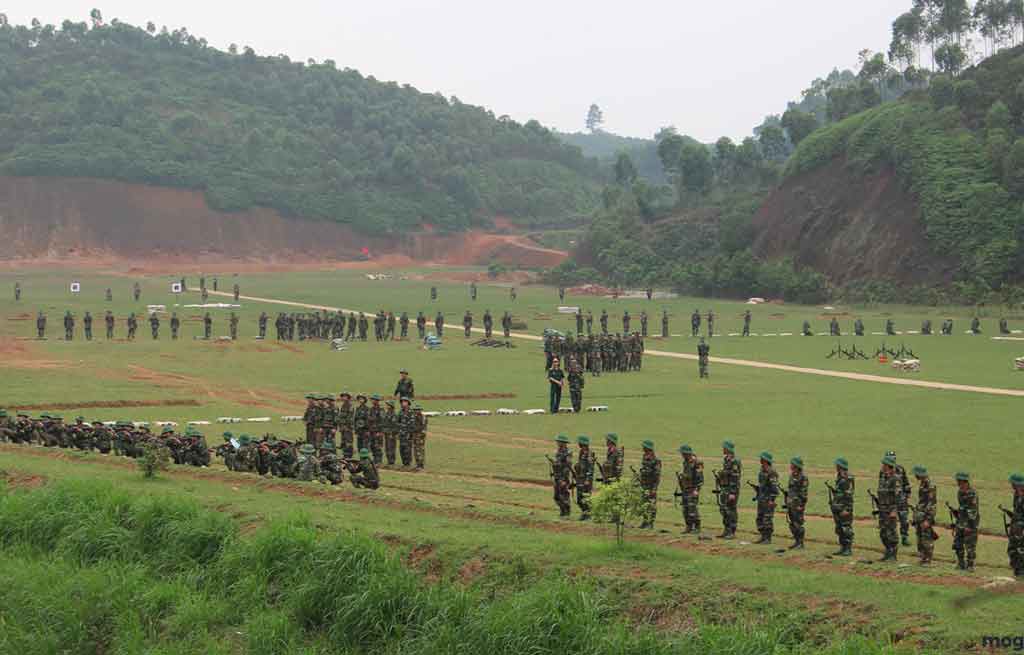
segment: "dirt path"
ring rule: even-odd
[[[711,357],[711,363],[741,366],[828,377],[932,389],[967,392],[1016,397],[1024,397],[1024,389],[1011,389],[949,383],[903,378],[898,378],[867,374],[811,368],[742,359]],[[352,312],[366,311],[356,309],[335,307],[260,297],[240,295],[240,299],[244,300],[319,310]],[[655,350],[646,350],[644,355],[695,361],[698,356],[689,354]],[[542,341],[541,336],[512,332],[510,337],[533,341]],[[445,323],[445,329],[462,330],[462,325]],[[210,291],[211,294],[232,297],[231,293]],[[484,334],[483,328],[471,328],[474,333]]]

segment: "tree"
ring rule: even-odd
[[[616,543],[620,546],[624,543],[624,532],[627,522],[638,522],[643,520],[646,510],[644,493],[636,480],[623,478],[612,484],[604,487],[592,497],[592,516],[595,522],[601,522],[610,523],[615,526]]]
[[[600,131],[604,122],[603,113],[597,104],[592,104],[588,111],[585,123],[588,130],[592,133],[596,133]]]
[[[728,181],[732,179],[736,165],[737,147],[733,141],[728,137],[723,136],[716,141],[715,146],[714,166],[716,174],[722,181]]]
[[[92,22],[93,28],[101,27],[103,23],[102,13],[99,9],[93,8],[90,12],[90,18]]]
[[[7,15],[4,13],[0,13],[0,27],[7,27],[9,23]]]
[[[155,23],[151,22],[153,21],[148,21],[146,26],[146,30],[150,35],[154,35],[155,34],[157,29]]]
[[[761,132],[759,138],[761,149],[765,157],[776,160],[785,158],[787,151],[786,135],[781,128],[777,126],[772,125],[764,128]]]
[[[159,472],[167,469],[171,460],[170,450],[161,443],[157,443],[152,441],[145,441],[142,447],[142,455],[138,458],[137,463],[145,478],[155,478]]]
[[[679,161],[682,148],[685,142],[683,138],[677,134],[673,133],[664,137],[658,142],[657,153],[667,177],[672,178],[679,173]]]
[[[795,108],[790,108],[782,116],[782,126],[785,130],[794,146],[798,145],[805,138],[815,130],[818,126],[817,118],[813,115],[799,110]]]
[[[688,191],[700,194],[706,193],[710,187],[713,179],[713,171],[708,151],[703,145],[688,143],[682,147],[679,158],[679,170],[681,187]]]
[[[986,128],[989,130],[1002,130],[1009,131],[1011,120],[1009,109],[1006,104],[1000,100],[996,100],[989,109],[986,115]]]
[[[624,152],[618,153],[614,167],[616,183],[621,186],[630,186],[637,180],[637,170],[632,160],[628,154]]]
[[[938,69],[944,73],[954,76],[958,75],[967,60],[967,54],[961,45],[957,43],[946,43],[935,50],[934,57]]]

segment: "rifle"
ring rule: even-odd
[[[1005,508],[1001,505],[997,506],[1001,510],[1003,517],[1004,527],[1004,531],[1007,537],[1010,538],[1010,530],[1012,522],[1014,515],[1012,511]]]
[[[872,502],[873,509],[872,516],[881,518],[881,512],[878,499],[872,490],[868,489],[868,494]]]
[[[752,500],[756,503],[759,499],[760,491],[760,486],[748,481],[745,483],[755,491],[755,495]]]
[[[713,494],[715,498],[717,507],[721,508],[721,502],[720,495],[722,490],[721,487],[721,482],[720,480],[721,472],[717,470],[712,470],[712,474],[715,479],[715,487],[713,490]]]
[[[603,484],[608,484],[608,478],[603,467],[602,463],[594,461],[600,473],[599,481]]]
[[[560,481],[555,476],[555,463],[550,456],[546,455],[545,456],[549,463],[549,475],[557,486]],[[569,470],[571,476],[575,479],[575,474],[571,466]],[[569,490],[576,486],[574,482],[571,482],[568,486]]]
[[[685,496],[685,492],[683,486],[683,477],[681,472],[676,472],[677,484],[677,490],[673,494],[676,499],[680,499]],[[682,501],[676,500],[673,504],[677,505]]]
[[[951,522],[950,527],[951,531],[957,529],[957,525],[959,521],[959,517],[960,511],[952,507],[948,501],[945,503],[950,513]]]

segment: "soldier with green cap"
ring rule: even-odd
[[[321,480],[332,485],[337,485],[343,482],[343,472],[342,465],[336,454],[336,448],[333,440],[325,440],[321,446],[320,455],[319,457]]]
[[[646,440],[642,442],[643,453],[639,475],[639,483],[644,494],[644,520],[639,528],[653,529],[657,511],[657,491],[660,484],[661,468],[661,461],[655,455],[653,440]]]
[[[315,433],[319,425],[319,407],[316,394],[306,394],[307,405],[302,419],[305,425],[306,441],[312,443],[315,439]]]
[[[375,393],[371,397],[371,406],[368,415],[369,448],[375,465],[380,466],[383,460],[384,441],[383,426],[383,408],[380,406],[381,396]]]
[[[368,449],[364,448],[359,450],[359,460],[356,462],[349,460],[345,460],[345,464],[350,474],[350,481],[355,488],[378,489],[380,485],[379,473],[375,465],[372,460],[371,455]]]
[[[697,348],[698,352],[699,378],[704,379],[709,378],[708,368],[709,364],[709,360],[710,346],[705,341],[703,337],[701,337]]]
[[[427,418],[423,413],[423,407],[417,403],[412,406],[415,421],[414,425],[415,427],[412,437],[412,442],[413,456],[415,463],[415,469],[422,470],[425,466],[425,443],[427,435],[427,430],[428,422]]]
[[[774,528],[774,515],[776,504],[776,499],[779,493],[779,482],[778,475],[773,466],[773,455],[767,451],[763,451],[760,455],[760,466],[756,494],[757,511],[756,524],[760,537],[756,544],[771,544]]]
[[[304,443],[299,448],[298,465],[296,479],[303,481],[307,481],[320,480],[321,474],[320,461],[316,454],[316,449],[312,443]]]
[[[412,456],[412,439],[416,429],[416,415],[412,408],[410,399],[406,397],[400,398],[400,408],[397,419],[398,440],[399,454],[401,461],[403,467],[409,467],[413,461]]]
[[[230,432],[223,432],[223,439],[224,442],[215,449],[215,455],[222,458],[226,468],[230,471],[235,470],[235,448],[231,441],[234,435]]]
[[[803,549],[805,533],[805,512],[808,495],[809,480],[804,473],[804,464],[801,457],[796,456],[790,459],[790,473],[785,496],[787,516],[787,520],[794,542],[788,549]]]
[[[1007,554],[1015,576],[1019,579],[1024,578],[1024,473],[1014,473],[1008,478],[1013,494],[1012,511],[1009,517]]]
[[[971,484],[969,474],[962,471],[956,473],[955,477],[958,488],[958,502],[959,508],[955,515],[953,551],[957,554],[958,568],[962,570],[973,571],[976,557],[976,551],[980,521],[979,503],[976,491]]]
[[[596,458],[590,449],[590,442],[589,437],[582,435],[577,437],[577,443],[579,447],[578,459],[573,469],[576,494],[576,501],[581,513],[580,521],[589,520],[591,510],[590,497],[593,491],[594,471]]]
[[[352,395],[348,391],[344,391],[339,395],[340,405],[336,406],[335,417],[335,422],[340,438],[340,444],[343,457],[347,459],[352,458],[355,452],[354,447],[354,439],[353,435],[354,427],[354,409],[352,406]]]
[[[937,508],[937,488],[932,482],[925,466],[918,465],[913,467],[913,473],[919,484],[918,491],[917,504],[913,509],[913,523],[915,527],[920,565],[926,565],[932,562],[934,543],[938,536],[934,529],[935,516]]]
[[[551,465],[550,475],[553,481],[554,500],[559,509],[560,518],[569,518],[571,511],[571,500],[570,496],[571,482],[572,454],[568,447],[569,439],[565,434],[558,434],[555,439],[557,445],[554,459],[548,458]]]
[[[12,442],[16,440],[16,432],[15,423],[13,419],[9,417],[5,409],[0,409],[0,441],[5,442]]]
[[[720,538],[725,539],[734,539],[738,523],[737,506],[739,492],[742,476],[742,468],[740,460],[735,456],[735,445],[731,440],[727,440],[722,443],[723,455],[723,464],[722,469],[717,478],[719,493],[718,501],[723,523],[723,532]]]
[[[902,494],[901,499],[897,508],[897,513],[899,521],[901,540],[902,546],[909,546],[910,509],[909,505],[912,493],[912,488],[906,470],[897,462],[894,467],[896,477],[897,477]],[[886,457],[890,457],[896,462],[896,453],[892,450],[886,451]],[[880,470],[879,479],[879,486],[881,486],[883,474]]]
[[[704,482],[703,465],[689,445],[684,444],[680,447],[679,451],[683,459],[681,472],[677,473],[678,488],[677,495],[679,496],[683,519],[686,527],[685,534],[693,533],[700,534],[701,522],[699,511],[699,496],[701,488]]]
[[[357,405],[353,414],[353,425],[356,438],[356,447],[359,451],[365,448],[369,448],[370,443],[369,420],[369,407],[366,406],[367,398],[364,394],[360,393],[356,395]]]
[[[112,446],[111,432],[101,421],[95,420],[92,423],[93,444],[95,449],[103,455],[107,455],[110,453]]]
[[[903,494],[901,485],[895,469],[896,463],[894,456],[887,455],[882,459],[881,474],[877,494],[878,527],[880,539],[885,549],[885,554],[881,561],[896,561],[899,541],[898,507]]]
[[[384,450],[388,466],[394,466],[396,461],[397,442],[398,432],[398,416],[395,411],[395,403],[392,399],[385,401],[387,408],[381,418],[381,423],[384,436]]]
[[[239,438],[239,447],[236,456],[236,470],[242,472],[253,472],[257,471],[257,447],[248,434],[242,434]]]
[[[412,401],[415,397],[413,378],[409,377],[408,369],[400,369],[400,378],[396,385],[393,396],[397,399],[404,397],[408,398]]]
[[[830,496],[830,509],[832,513],[835,525],[835,529],[840,548],[835,554],[841,556],[851,556],[854,537],[853,518],[855,482],[849,471],[849,464],[845,458],[839,457],[834,462],[836,469],[835,488],[829,488]]]

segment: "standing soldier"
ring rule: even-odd
[[[602,477],[602,484],[609,485],[615,483],[621,478],[623,469],[623,452],[618,445],[618,435],[614,433],[610,433],[606,435],[606,457],[603,466],[601,467]]]
[[[663,313],[661,321],[662,334],[662,338],[666,340],[669,336],[669,316],[667,312],[667,309],[663,309]]]
[[[408,332],[410,320],[408,316],[407,312],[403,311],[401,315],[399,320],[400,332],[400,339],[404,340],[408,338]]]
[[[218,291],[219,279],[215,276],[213,279],[213,289],[214,291]]]
[[[510,288],[510,301],[515,302],[517,298],[517,291],[515,287],[514,286]]]
[[[756,488],[756,497],[757,509],[756,524],[760,537],[756,544],[771,544],[774,528],[774,514],[779,488],[778,475],[773,466],[773,455],[767,451],[763,451],[760,455],[760,470],[758,474],[758,482]]]
[[[409,377],[408,370],[404,368],[400,370],[400,378],[396,385],[393,395],[396,398],[400,399],[404,397],[411,400],[415,397],[413,380]]]
[[[1010,475],[1009,480],[1013,492],[1012,512],[1003,509],[1004,513],[1008,513],[1009,523],[1007,527],[1008,537],[1008,546],[1007,550],[1010,563],[1015,575],[1018,579],[1024,579],[1024,474],[1020,473]]]
[[[86,311],[83,318],[83,322],[84,332],[86,340],[91,341],[92,339],[92,323],[93,319],[89,311]]]
[[[585,319],[586,327],[586,333],[589,337],[592,335],[593,321],[593,316],[592,312],[588,309]]]
[[[737,505],[742,469],[741,462],[735,456],[735,445],[731,440],[727,440],[722,443],[723,453],[723,468],[716,478],[719,496],[719,505],[723,523],[723,532],[720,538],[725,539],[734,539],[737,526]]]
[[[341,403],[335,410],[335,424],[339,434],[339,438],[343,457],[351,459],[355,453],[353,441],[354,415],[354,410],[352,406],[352,397],[349,391],[343,391],[339,396]]]
[[[556,357],[552,359],[551,367],[547,373],[549,384],[549,407],[551,415],[557,414],[559,410],[562,390],[565,384],[564,373],[560,367],[559,359]]]
[[[358,320],[355,312],[350,312],[348,319],[348,327],[346,339],[348,341],[353,341],[356,335],[357,327]]]
[[[150,315],[149,320],[151,328],[152,339],[154,340],[158,339],[158,335],[160,322],[156,312],[152,312]]]
[[[133,298],[135,302],[139,301],[141,293],[141,289],[139,283],[135,282],[133,285]]]
[[[853,519],[855,483],[854,478],[850,475],[848,461],[844,458],[839,456],[834,462],[836,469],[835,487],[829,487],[826,482],[829,493],[830,510],[833,516],[835,526],[835,530],[840,548],[834,555],[843,556],[851,556],[854,537]]]
[[[830,336],[841,336],[841,332],[839,323],[836,317],[833,316],[830,321]]]
[[[320,425],[320,409],[317,403],[317,397],[313,394],[307,394],[305,397],[307,401],[307,405],[302,419],[305,425],[306,443],[316,443],[316,433]]]
[[[911,486],[905,469],[897,463],[895,466],[895,474],[899,482],[902,496],[897,508],[900,528],[901,542],[903,546],[910,546],[909,537],[909,503],[912,492]],[[886,456],[891,457],[896,461],[896,455],[895,451],[891,450],[886,452]],[[879,479],[879,487],[882,483],[883,473],[880,472]]]
[[[886,320],[885,325],[885,334],[891,336],[895,336],[894,320],[890,318]]]
[[[417,316],[416,323],[419,338],[421,341],[425,339],[426,333],[425,334],[426,319],[422,311],[419,311]]]
[[[976,335],[981,334],[981,328],[980,319],[976,316],[972,318],[970,327],[970,331],[972,335]]]
[[[564,302],[565,293],[565,289],[562,285],[558,289],[559,298],[560,302]]]
[[[490,313],[489,309],[486,309],[483,317],[483,321],[485,332],[485,339],[491,339],[492,335],[493,319]]]
[[[240,292],[240,288],[238,283],[233,284],[233,293],[234,301],[237,303],[239,300]]]
[[[436,286],[432,286],[430,290],[430,297],[431,301],[436,301],[437,299],[437,290]]]
[[[699,332],[701,321],[701,316],[698,309],[695,309],[691,316],[691,333],[692,337],[697,337]]]
[[[953,549],[957,556],[959,570],[973,571],[976,555],[976,550],[980,520],[979,503],[977,495],[970,482],[969,474],[961,471],[955,474],[958,488],[958,501],[959,509],[954,512],[955,523],[953,527],[954,531],[954,538]]]
[[[803,549],[805,533],[805,512],[808,495],[809,482],[803,471],[804,465],[801,457],[797,456],[790,460],[790,475],[785,496],[785,502],[787,514],[787,520],[794,542],[788,549]]]
[[[428,421],[426,416],[424,415],[422,406],[418,404],[413,404],[413,409],[415,420],[415,429],[412,436],[412,446],[416,470],[422,470],[425,466],[425,443],[427,432]]]
[[[625,310],[622,319],[622,331],[623,335],[628,335],[630,331],[631,318],[629,314],[628,310]]]
[[[15,301],[20,301],[21,295],[21,290],[20,283],[16,282],[14,286],[14,291]]]
[[[235,312],[231,312],[229,320],[229,328],[230,336],[231,340],[237,340],[237,336],[238,326],[239,320]]]
[[[580,435],[576,438],[579,448],[578,459],[574,467],[574,476],[577,505],[581,513],[579,520],[584,521],[590,520],[591,508],[590,499],[593,489],[595,457],[591,451],[589,437]]]
[[[475,282],[471,282],[470,289],[470,295],[472,301],[477,301],[477,286]]]
[[[657,511],[657,490],[660,483],[661,467],[660,459],[655,456],[654,444],[650,439],[642,442],[643,454],[639,476],[639,481],[644,497],[644,521],[640,524],[641,529],[653,529]]]
[[[381,419],[384,436],[384,448],[388,467],[394,466],[396,461],[398,417],[395,411],[395,403],[392,399],[385,401],[387,407]]]
[[[877,497],[878,522],[880,539],[885,549],[885,554],[881,561],[896,561],[899,542],[898,508],[902,495],[902,489],[899,478],[896,474],[896,458],[887,454],[882,460],[882,466]]]
[[[412,409],[410,400],[407,396],[400,398],[400,409],[397,418],[397,428],[398,434],[399,454],[403,467],[407,468],[412,464],[412,439],[416,429],[416,417]]]
[[[69,309],[65,315],[63,321],[65,332],[65,340],[69,341],[73,340],[74,324],[74,319]]]
[[[510,334],[511,328],[512,318],[511,314],[507,311],[505,311],[501,322],[502,325],[504,338],[506,339],[510,338]]]
[[[679,496],[683,519],[686,527],[685,533],[689,534],[693,533],[700,534],[701,528],[701,521],[699,511],[699,497],[701,488],[704,482],[703,465],[694,453],[693,449],[685,444],[680,447],[679,451],[683,459],[682,470],[677,474],[678,486],[677,496]]]
[[[646,310],[642,310],[640,318],[641,328],[641,337],[648,337],[648,316]]]
[[[366,405],[367,399],[365,395],[360,393],[356,395],[357,405],[353,414],[353,424],[356,440],[356,448],[359,450],[367,449],[370,445],[369,422],[369,409]]]
[[[712,338],[714,334],[714,322],[715,318],[713,310],[709,309],[707,315],[706,319],[707,327],[707,337]]]
[[[380,405],[381,395],[374,393],[371,397],[372,404],[368,413],[368,428],[370,443],[370,448],[373,458],[374,464],[379,466],[383,461],[384,438],[383,429],[383,409]]]
[[[106,313],[104,318],[106,331],[106,339],[111,340],[113,337],[115,322],[114,316],[110,310],[106,310]]]
[[[46,320],[47,322],[46,316],[41,309],[37,315],[36,323],[37,333],[37,338],[41,340],[45,338]]]
[[[259,338],[263,340],[266,336],[266,332],[268,319],[266,312],[261,312],[258,320]]]
[[[744,321],[742,333],[742,337],[750,337],[750,325],[752,316],[749,309],[744,312]]]
[[[467,309],[463,319],[464,335],[467,339],[470,337],[473,321],[471,312]]]
[[[564,519],[569,517],[571,512],[571,501],[570,497],[572,460],[572,454],[568,447],[569,439],[566,435],[560,434],[555,438],[557,449],[553,460],[549,459],[551,467],[550,474],[553,480],[554,500],[559,509],[560,517]]]
[[[180,320],[177,316],[176,312],[172,312],[172,315],[170,321],[170,326],[172,334],[172,340],[177,340],[180,327]]]
[[[386,329],[385,340],[390,341],[394,340],[395,336],[396,326],[396,318],[393,312],[388,312],[386,319]]]
[[[918,465],[913,467],[913,473],[919,484],[918,491],[917,504],[914,508],[914,516],[913,523],[916,529],[917,548],[921,565],[928,565],[933,559],[934,542],[938,536],[934,529],[934,525],[937,506],[937,488],[931,481],[927,470],[924,466]]]
[[[583,317],[581,309],[577,308],[575,315],[576,331],[577,335],[580,336],[583,334]]]
[[[698,355],[699,375],[700,379],[709,378],[708,368],[710,347],[705,341],[703,337],[701,337],[698,346]]]
[[[647,300],[649,301],[652,300],[653,294],[653,288],[649,286],[648,286],[645,291]]]
[[[854,328],[855,336],[864,336],[864,325],[862,319],[857,318],[854,324]]]
[[[108,303],[112,301],[112,292],[110,288],[107,288],[105,292],[105,299]]]
[[[204,338],[208,340],[212,337],[212,318],[209,312],[206,312],[203,319],[204,327]]]
[[[207,288],[205,287],[201,287],[200,291],[201,293],[201,297],[202,303],[206,304],[208,301],[209,297],[209,293]]]
[[[608,315],[606,310],[602,308],[602,312],[599,321],[601,326],[602,334],[607,336],[608,332]]]
[[[570,358],[568,372],[568,383],[570,392],[571,402],[574,413],[580,414],[582,406],[582,399],[583,389],[585,385],[584,373],[581,365],[574,359]]]
[[[439,339],[443,337],[444,319],[443,313],[439,310],[435,318],[435,325],[436,335]]]

